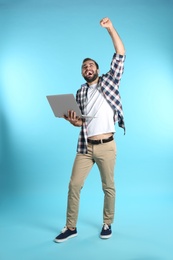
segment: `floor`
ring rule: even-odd
[[[60,232],[64,225],[66,196],[65,193],[58,200],[58,192],[54,194],[38,193],[33,195],[28,194],[7,198],[1,202],[0,227],[1,231],[0,242],[0,260],[16,260],[20,259],[29,260],[50,260],[59,259],[63,260],[74,259],[83,259],[92,260],[96,259],[125,260],[173,260],[173,226],[172,221],[173,217],[172,202],[172,197],[168,194],[161,194],[155,197],[149,193],[147,197],[141,192],[138,196],[131,194],[127,197],[123,191],[118,192],[116,204],[116,215],[114,224],[112,225],[113,235],[109,240],[100,240],[99,235],[102,224],[102,196],[101,191],[97,193],[92,189],[88,196],[88,187],[82,191],[80,212],[78,223],[78,236],[63,243],[57,243],[53,242],[54,237]]]

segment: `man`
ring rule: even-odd
[[[80,192],[84,184],[84,182],[94,163],[96,163],[100,172],[104,197],[103,220],[103,224],[100,235],[101,238],[109,238],[112,234],[111,226],[114,218],[115,196],[114,173],[114,169],[116,157],[116,145],[113,136],[115,132],[115,123],[118,121],[119,126],[125,129],[121,101],[119,93],[119,86],[122,74],[123,74],[125,57],[125,48],[118,34],[109,18],[104,18],[99,22],[102,27],[106,28],[112,40],[115,50],[111,65],[110,71],[99,78],[99,66],[94,60],[87,58],[83,61],[82,68],[82,76],[86,81],[77,92],[76,99],[81,111],[87,117],[83,118],[77,117],[75,111],[68,111],[68,116],[63,117],[75,126],[81,127],[81,131],[79,137],[76,157],[74,163],[71,178],[69,185],[68,198],[66,226],[60,234],[55,238],[54,242],[63,242],[70,238],[77,236],[77,230],[76,226],[77,222],[80,196]]]

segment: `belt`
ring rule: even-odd
[[[87,139],[87,140],[89,144],[96,145],[109,142],[113,140],[114,139],[113,136],[112,134],[112,136],[108,137],[110,138],[97,140]]]

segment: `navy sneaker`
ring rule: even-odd
[[[76,227],[74,230],[71,230],[66,227],[63,227],[65,228],[61,231],[60,235],[57,236],[54,240],[54,242],[61,243],[59,242],[63,242],[69,239],[69,238],[73,238],[73,237],[77,236],[77,231]]]
[[[104,223],[102,229],[102,230],[100,234],[100,238],[105,239],[110,238],[112,235],[111,225],[108,225]]]

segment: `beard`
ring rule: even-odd
[[[98,77],[98,73],[97,70],[91,78],[86,76],[83,76],[85,80],[89,83],[91,83],[97,79]]]

